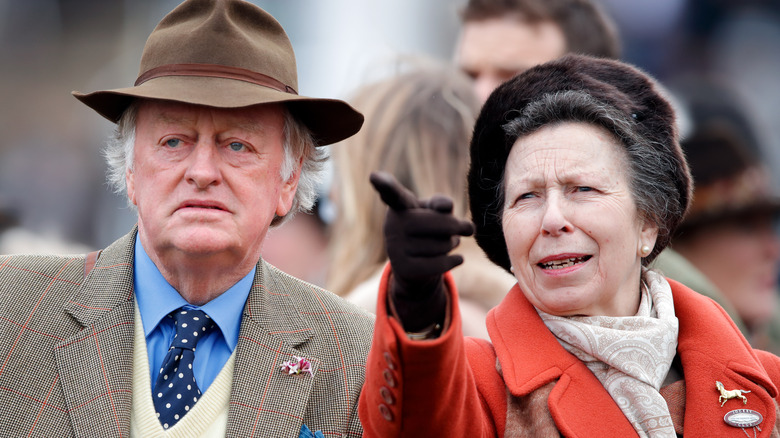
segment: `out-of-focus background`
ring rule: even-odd
[[[0,185],[0,229],[4,220],[15,219],[25,236],[37,236],[47,247],[43,251],[68,252],[104,247],[128,230],[136,220],[124,199],[110,192],[105,183],[105,167],[100,151],[113,126],[69,95],[71,90],[87,91],[128,86],[134,83],[144,42],[158,21],[180,2],[175,0],[0,0]],[[727,78],[749,105],[766,146],[770,168],[780,170],[780,0],[600,0],[618,24],[624,49],[623,59],[636,64],[662,81],[707,72]],[[297,54],[300,94],[349,99],[350,93],[364,83],[377,79],[396,69],[398,55],[417,54],[445,60],[451,59],[459,26],[457,12],[463,0],[313,0],[255,1],[279,20],[289,34]],[[18,238],[24,250],[37,250],[34,243]]]

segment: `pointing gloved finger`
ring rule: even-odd
[[[453,209],[453,203],[452,199],[446,196],[440,195],[435,195],[427,200],[422,202],[423,206],[441,213],[452,213]]]
[[[430,236],[434,238],[453,235],[468,236],[473,234],[474,230],[473,224],[469,221],[459,219],[450,214],[439,213],[429,209],[416,209],[404,211],[404,232],[410,236]],[[388,214],[388,220],[393,220],[397,218],[391,218]]]
[[[460,240],[458,236],[451,236],[448,238],[439,239],[421,238],[410,238],[407,245],[403,249],[405,254],[409,257],[434,257],[442,255],[445,255],[454,249],[458,245]]]
[[[409,258],[407,263],[402,266],[391,266],[398,277],[399,275],[406,279],[425,279],[441,275],[455,267],[463,263],[463,256],[456,254],[451,255],[444,255],[436,257],[425,257]]]
[[[420,203],[415,195],[401,184],[397,180],[392,174],[380,171],[375,171],[370,174],[369,180],[379,194],[383,202],[389,206],[392,210],[401,211],[419,207]]]

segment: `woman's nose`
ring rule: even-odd
[[[541,226],[541,233],[544,235],[556,236],[571,231],[572,227],[564,211],[563,201],[556,196],[549,196],[544,205],[544,209]]]

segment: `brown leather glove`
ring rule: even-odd
[[[447,300],[443,285],[443,274],[463,262],[462,256],[448,253],[459,244],[459,236],[473,235],[474,229],[472,222],[459,219],[452,215],[453,204],[450,198],[438,195],[422,201],[397,181],[391,174],[384,172],[372,172],[369,179],[385,203],[389,206],[384,227],[385,240],[392,271],[389,288],[389,296],[406,331],[414,332],[444,320]]]

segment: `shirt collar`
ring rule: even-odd
[[[202,306],[191,305],[170,285],[150,258],[143,247],[138,236],[136,236],[134,264],[134,287],[145,335],[148,337],[166,315],[182,306],[202,310],[208,314],[220,329],[231,352],[237,344],[243,310],[256,273],[256,266],[244,277],[222,294]]]

